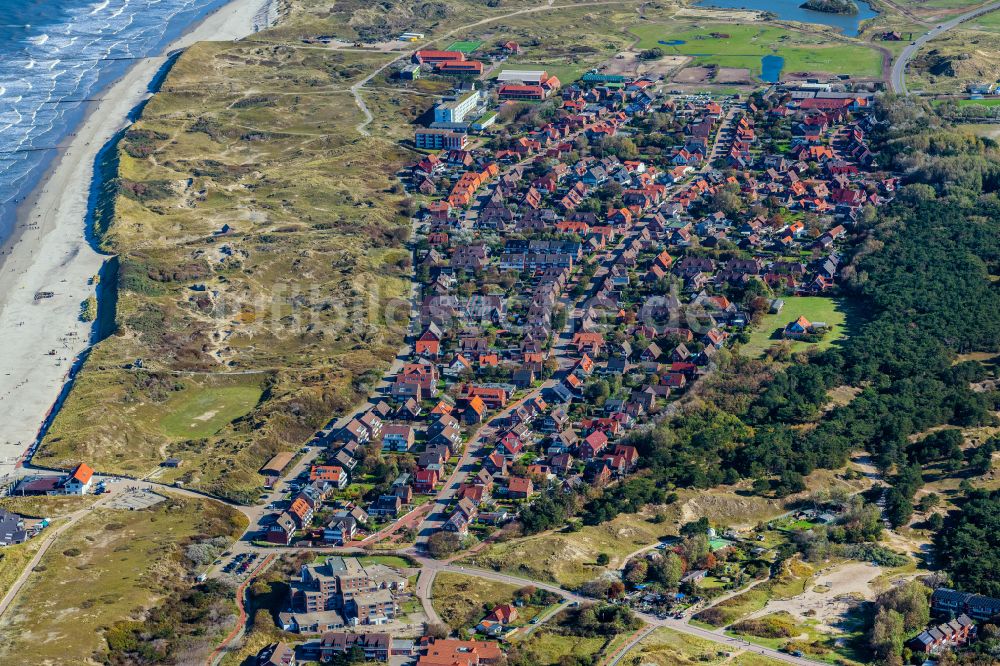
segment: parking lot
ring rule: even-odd
[[[260,556],[258,553],[242,553],[235,556],[223,567],[222,572],[237,578],[241,578],[245,576],[256,563]]]
[[[150,490],[129,490],[108,501],[107,508],[126,510],[142,510],[153,506],[165,500],[165,497]]]

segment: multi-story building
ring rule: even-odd
[[[415,436],[412,428],[407,425],[397,425],[393,424],[385,427],[382,436],[382,447],[383,451],[408,452],[414,447]]]
[[[441,102],[436,105],[434,111],[434,123],[446,123],[450,124],[463,122],[468,114],[477,109],[481,101],[481,94],[479,90],[474,90],[465,94],[448,98],[443,98]]]
[[[342,612],[349,624],[381,624],[396,617],[399,608],[394,596],[406,589],[407,579],[392,569],[383,565],[361,565],[356,558],[330,557],[322,563],[303,565],[299,580],[291,583],[291,613],[297,613],[297,624],[302,625],[309,621],[307,616],[333,610]]]
[[[373,592],[366,592],[357,594],[345,605],[346,615],[351,623],[355,625],[381,625],[393,620],[399,612],[399,607],[392,592],[387,589],[381,589]]]
[[[415,133],[414,141],[417,148],[431,150],[464,150],[468,144],[468,135],[461,133],[443,129],[418,129]]]

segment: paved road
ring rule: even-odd
[[[908,94],[905,79],[906,66],[916,53],[928,42],[938,37],[961,24],[984,14],[1000,9],[1000,0],[969,11],[938,25],[906,46],[893,64],[890,80],[890,84],[893,92],[904,95]]]

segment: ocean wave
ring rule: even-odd
[[[110,16],[110,18],[116,18],[122,14],[129,6],[129,1],[125,0],[122,5],[122,6],[115,10]]]
[[[12,211],[4,202],[23,199],[52,157],[46,150],[64,142],[64,138],[81,116],[85,103],[105,83],[122,72],[128,64],[122,56],[143,57],[162,47],[168,33],[176,34],[183,24],[196,17],[218,0],[141,0],[47,0],[37,5],[41,10],[14,19],[25,32],[16,31],[16,43],[0,43],[0,151],[0,219],[8,219]],[[54,7],[61,11],[49,12]]]

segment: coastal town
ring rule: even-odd
[[[112,278],[123,299],[117,313],[89,299],[78,309],[110,332],[66,374],[66,387],[0,487],[0,662],[22,641],[65,641],[74,663],[255,665],[544,666],[841,664],[979,666],[1000,658],[1000,588],[991,581],[1000,447],[1000,362],[987,320],[977,341],[961,323],[990,316],[994,270],[995,172],[954,155],[995,151],[995,142],[953,132],[953,100],[916,104],[890,76],[899,48],[946,30],[927,21],[879,30],[882,78],[815,71],[742,74],[669,36],[643,32],[646,7],[626,19],[607,3],[584,3],[582,20],[629,21],[631,46],[599,59],[588,35],[559,56],[524,24],[563,6],[476,9],[459,23],[441,7],[421,7],[348,38],[305,27],[319,15],[269,2],[251,14],[254,42],[220,42],[198,57],[289,71],[283,90],[222,93],[239,125],[224,128],[214,110],[181,119],[203,62],[184,59],[147,101],[160,124],[135,122],[114,141],[115,204],[92,203],[95,230],[113,215],[132,216],[146,246],[91,282]],[[273,262],[380,311],[345,309],[348,326],[325,319],[342,301],[297,288],[275,291],[273,309],[225,297],[277,279]],[[290,192],[301,172],[268,172],[273,157],[317,171],[369,169],[358,150],[372,150],[371,173],[319,195],[310,215],[301,215]],[[709,27],[722,8],[684,7],[692,42],[743,40],[743,18],[785,31],[788,24],[740,8]],[[181,142],[251,145],[240,164],[170,158],[171,147]],[[172,271],[157,265],[177,214],[198,218]],[[59,613],[68,598],[89,620],[41,635],[39,616]],[[344,209],[371,221],[348,251],[336,233]],[[238,200],[241,211],[223,224],[211,213]],[[270,141],[322,143],[317,156]],[[948,324],[939,303],[955,299],[957,324]],[[996,86],[976,83],[968,94],[992,98]],[[44,308],[59,292],[37,291],[34,304]],[[119,428],[112,454],[97,442]],[[305,113],[283,125],[277,108]],[[156,168],[192,176],[153,179]]]

